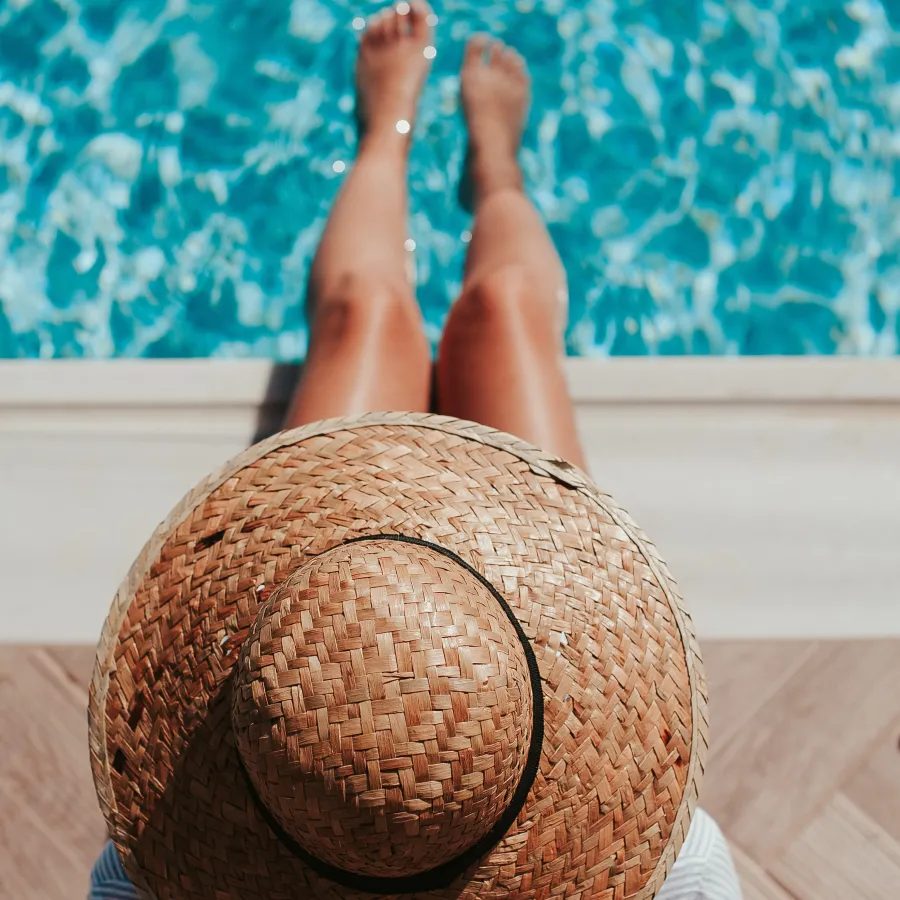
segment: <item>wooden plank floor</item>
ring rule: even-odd
[[[900,893],[900,640],[838,642],[708,641],[703,644],[712,699],[712,756],[701,800],[729,837],[748,900],[896,900]],[[93,650],[86,647],[6,647],[0,647],[0,860],[0,900],[68,900],[85,896],[90,865],[103,840],[103,825],[93,793],[87,758],[85,701]]]

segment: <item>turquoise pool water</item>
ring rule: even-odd
[[[456,77],[465,39],[475,30],[493,31],[519,48],[531,63],[536,97],[523,157],[529,190],[549,223],[570,274],[569,350],[575,354],[896,354],[900,301],[900,4],[892,0],[727,0],[588,0],[447,0],[438,4],[438,56],[424,99],[411,166],[412,219],[420,298],[433,339],[459,286],[469,218],[456,205],[456,191],[464,150]],[[294,360],[306,351],[306,331],[301,312],[305,276],[330,203],[353,156],[352,65],[358,35],[351,22],[380,4],[325,0],[4,0],[0,16],[0,356],[259,356]]]

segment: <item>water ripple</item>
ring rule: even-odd
[[[464,42],[477,29],[498,33],[526,54],[534,75],[535,101],[522,158],[529,190],[547,220],[570,274],[569,352],[585,355],[622,354],[897,353],[900,322],[900,19],[894,5],[870,0],[589,1],[576,10],[559,0],[446,0],[438,5],[440,51],[425,95],[411,163],[412,216],[420,299],[433,340],[458,289],[470,220],[455,202],[465,140],[458,108],[458,70]],[[307,348],[302,303],[306,275],[329,205],[354,158],[352,64],[358,35],[351,20],[378,7],[344,0],[129,0],[9,0],[0,9],[0,356],[259,356],[293,360]]]

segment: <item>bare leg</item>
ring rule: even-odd
[[[585,460],[575,426],[574,412],[562,369],[566,287],[564,269],[543,222],[523,191],[517,156],[529,102],[529,82],[522,57],[498,42],[477,38],[469,45],[462,71],[462,97],[470,135],[469,173],[475,221],[462,292],[450,313],[439,352],[437,371],[439,406],[442,413],[480,422],[519,436],[584,468]]]
[[[431,41],[431,30],[425,19],[431,11],[419,1],[406,16],[387,9],[374,18],[362,40],[357,65],[357,91],[362,130],[358,156],[335,202],[311,268],[308,307],[311,338],[302,378],[285,423],[289,428],[314,420],[375,410],[428,410],[431,370],[430,348],[423,332],[421,314],[406,275],[407,161],[410,140],[408,130],[397,122],[413,123],[420,92],[430,64],[422,52]]]

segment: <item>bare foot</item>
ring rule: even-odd
[[[389,131],[407,133],[406,126],[397,122],[405,122],[411,127],[415,118],[420,93],[431,64],[432,52],[425,49],[432,46],[433,30],[429,22],[432,10],[421,0],[411,3],[399,3],[397,8],[386,8],[372,19],[362,39],[358,55],[356,73],[357,99],[357,113],[362,132],[367,135]]]
[[[462,104],[469,134],[466,168],[460,190],[463,205],[470,209],[489,192],[501,187],[521,187],[521,174],[517,158],[530,104],[530,80],[524,59],[514,50],[500,41],[477,35],[468,44],[461,72],[461,88]]]

